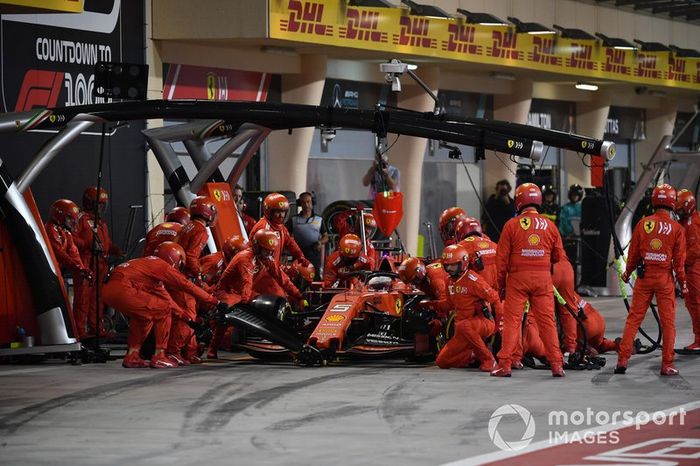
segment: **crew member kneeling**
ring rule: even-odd
[[[483,341],[495,333],[495,324],[489,311],[484,311],[486,301],[499,315],[501,311],[501,304],[498,293],[488,285],[485,279],[475,273],[468,270],[469,258],[467,251],[462,245],[454,244],[444,249],[442,255],[442,263],[446,271],[454,281],[449,287],[450,299],[455,310],[454,335],[436,357],[436,364],[441,368],[464,367],[470,363],[472,352],[480,364],[480,371],[489,372],[495,369],[496,363],[492,353]]]
[[[122,312],[129,318],[128,351],[122,363],[124,367],[133,368],[146,367],[161,368],[175,367],[176,363],[165,356],[170,330],[171,316],[188,321],[185,311],[176,304],[164,286],[190,294],[199,301],[211,306],[217,305],[217,299],[189,281],[180,272],[185,262],[185,253],[181,246],[172,242],[164,242],[155,250],[155,256],[133,259],[115,268],[102,290],[102,298],[106,304]],[[150,362],[141,359],[139,352],[142,344],[153,327],[155,336],[155,353]]]

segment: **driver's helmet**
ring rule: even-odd
[[[375,291],[387,291],[391,288],[392,284],[392,278],[387,276],[377,276],[370,278],[367,284],[368,289]]]

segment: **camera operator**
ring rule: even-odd
[[[363,177],[363,185],[370,187],[369,193],[370,199],[375,199],[377,192],[389,191],[400,192],[400,173],[398,168],[389,164],[387,154],[383,154],[376,158],[366,173]]]

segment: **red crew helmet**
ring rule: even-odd
[[[280,247],[280,240],[275,232],[268,230],[258,230],[253,237],[253,250],[256,255],[257,256],[263,259],[272,259],[276,250]]]
[[[361,239],[356,235],[351,233],[343,236],[339,242],[338,249],[341,256],[347,258],[355,258],[359,257],[362,250],[362,244]]]
[[[218,216],[217,208],[212,200],[206,196],[197,196],[190,203],[189,211],[192,218],[198,218],[204,220],[207,226],[215,226]]]
[[[451,207],[444,210],[439,217],[439,224],[440,234],[443,241],[449,241],[454,239],[455,227],[455,223],[461,218],[466,218],[466,213],[461,207]]]
[[[68,231],[73,232],[76,228],[80,211],[77,205],[72,201],[68,199],[57,199],[52,205],[50,209],[50,219],[57,225],[65,227]]]
[[[692,192],[686,189],[683,189],[677,193],[677,198],[675,208],[676,213],[681,217],[686,217],[692,215],[692,213],[696,211],[697,203],[696,205],[696,200]]]
[[[191,216],[189,211],[187,208],[180,206],[174,208],[166,214],[165,219],[166,222],[171,222],[178,223],[184,226],[191,222]]]
[[[458,244],[454,244],[446,247],[443,251],[441,261],[446,271],[452,278],[456,278],[462,275],[467,270],[469,262],[469,258],[468,251],[462,246]]]
[[[459,242],[470,236],[475,235],[482,235],[482,230],[480,222],[475,218],[471,217],[467,217],[459,220],[455,225],[455,241]]]
[[[263,202],[263,214],[271,223],[282,224],[286,221],[289,210],[289,204],[288,200],[284,195],[277,193],[272,193],[267,195]],[[284,212],[284,216],[277,216],[272,214],[276,211],[280,211]]]
[[[226,260],[228,262],[232,259],[235,254],[244,249],[248,247],[248,241],[244,239],[242,235],[233,235],[225,241],[222,249]]]
[[[426,276],[426,268],[423,262],[418,257],[411,257],[404,260],[399,267],[398,271],[399,277],[404,283],[410,284],[422,281]]]
[[[184,265],[186,258],[186,253],[182,246],[174,242],[166,241],[155,247],[154,255],[165,261],[170,265],[179,270],[181,270]]]
[[[652,207],[657,208],[664,208],[672,210],[675,208],[677,196],[676,190],[671,185],[667,184],[662,184],[662,185],[655,187],[652,193],[651,200]]]
[[[103,214],[106,209],[109,199],[108,193],[103,187],[98,190],[96,186],[91,186],[86,188],[83,194],[82,201],[83,209],[87,212],[94,213],[96,204],[98,205],[99,215]]]
[[[526,207],[531,206],[540,207],[542,203],[542,193],[539,187],[533,183],[523,183],[516,188],[514,201],[516,210],[518,213]]]

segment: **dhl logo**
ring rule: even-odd
[[[448,24],[448,39],[442,41],[442,51],[479,55],[483,55],[483,46],[474,44],[476,28],[474,26],[470,26],[463,24]]]
[[[387,32],[378,31],[380,13],[376,11],[361,11],[357,9],[349,8],[347,11],[347,26],[339,26],[339,37],[345,39],[367,41],[382,43],[388,42],[388,36]]]
[[[492,40],[493,38],[492,46],[488,48],[488,55],[492,57],[521,60],[522,51],[517,50],[517,36],[515,32],[492,31]]]
[[[437,48],[437,40],[432,38],[428,37],[429,27],[429,20],[424,18],[402,16],[400,19],[400,34],[393,34],[393,44],[396,45],[418,47],[432,49]]]
[[[572,51],[570,56],[565,61],[567,67],[571,68],[587,70],[597,70],[597,65],[593,60],[593,45],[572,43],[571,45]]]
[[[289,0],[288,7],[290,11],[288,19],[284,19],[280,21],[280,29],[285,32],[289,32],[296,33],[296,32],[326,36],[333,36],[333,26],[322,23],[324,5],[318,3],[306,1],[302,2],[298,0]]]
[[[607,72],[614,73],[629,75],[631,72],[631,67],[624,65],[627,51],[610,48],[606,48],[606,58],[605,62],[603,66],[603,71]]]
[[[680,82],[690,82],[690,75],[686,73],[686,60],[675,57],[671,57],[669,61],[669,66],[667,75],[667,79]]]
[[[638,53],[637,60],[637,66],[634,71],[635,76],[646,78],[660,79],[662,78],[662,74],[661,70],[657,69],[657,56],[648,54]]]
[[[528,60],[534,62],[544,64],[560,66],[562,62],[562,58],[555,55],[555,44],[554,40],[541,37],[533,37],[533,43],[534,49],[528,53]]]

